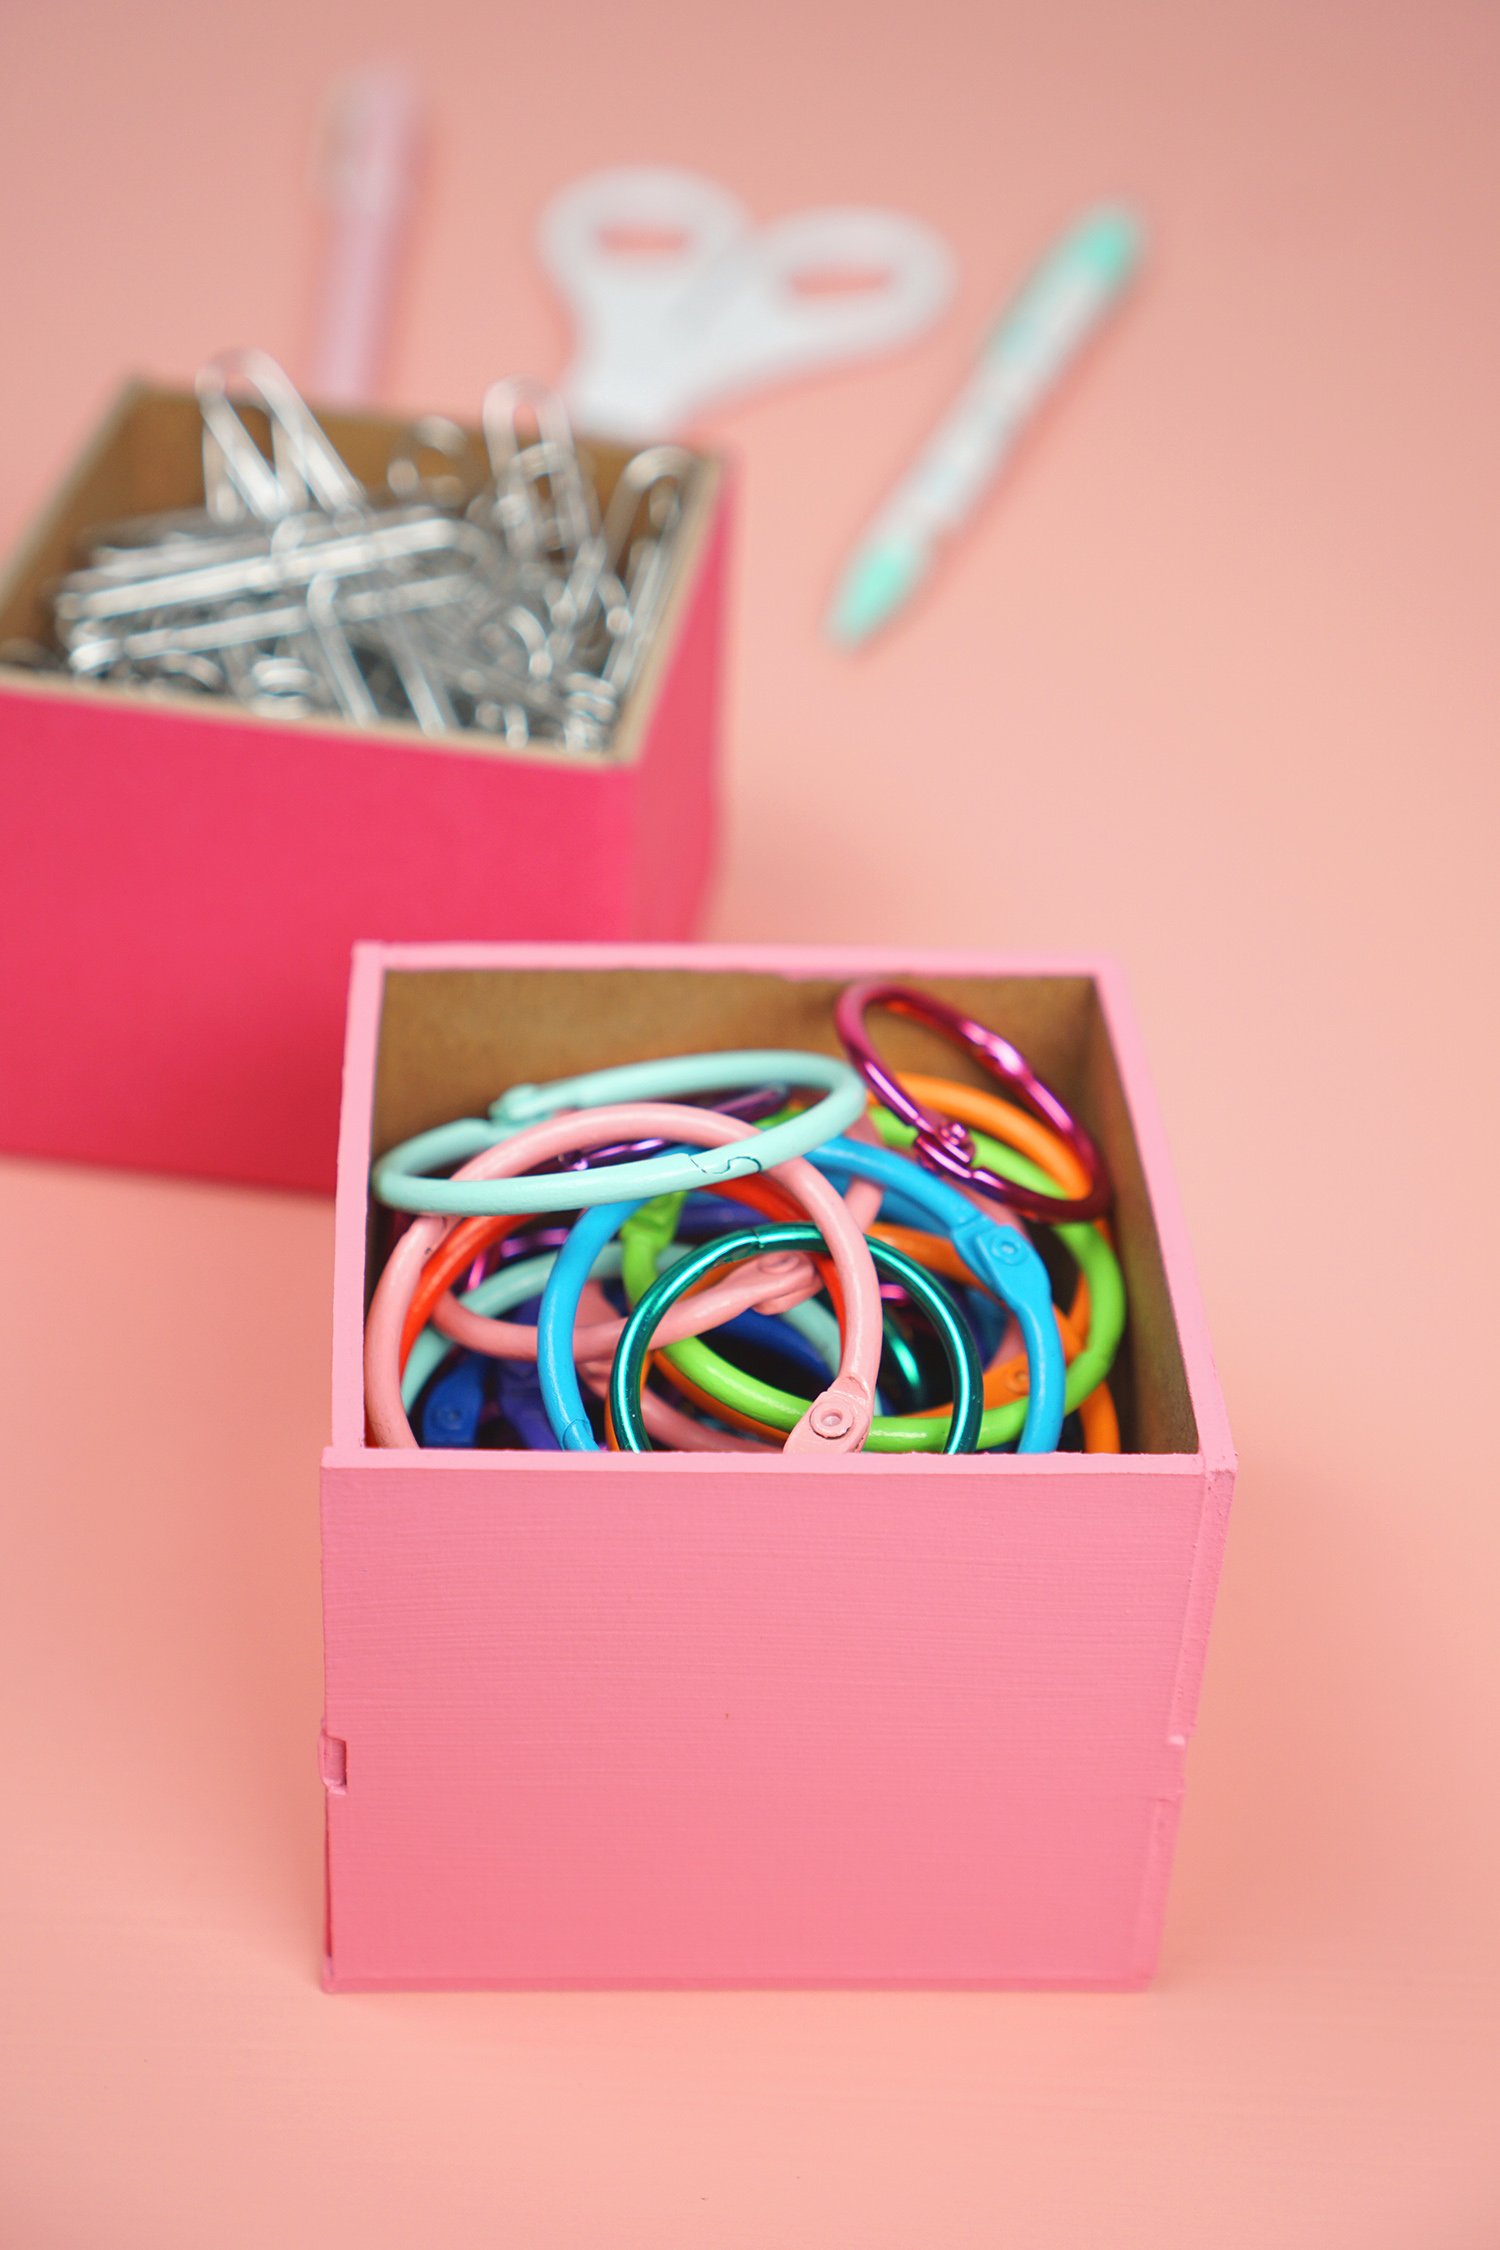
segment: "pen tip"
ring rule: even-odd
[[[882,546],[871,548],[857,558],[838,591],[825,623],[826,636],[837,645],[851,650],[869,639],[905,604],[921,573],[918,558],[906,547]]]

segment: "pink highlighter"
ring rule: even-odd
[[[331,405],[363,404],[377,394],[388,347],[397,267],[421,154],[422,106],[411,77],[396,65],[371,65],[337,80],[327,100],[319,182],[329,213],[327,247],[309,389],[316,402]]]

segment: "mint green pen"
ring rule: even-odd
[[[903,607],[931,570],[943,540],[968,518],[1003,465],[1024,426],[1125,290],[1141,260],[1142,230],[1138,219],[1123,207],[1104,206],[1087,213],[1045,256],[993,328],[976,372],[906,478],[886,502],[843,575],[825,625],[830,639],[850,648],[868,639]]]

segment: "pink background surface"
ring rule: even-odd
[[[539,196],[581,164],[647,155],[712,166],[767,216],[817,199],[884,197],[940,223],[964,261],[956,315],[900,361],[770,397],[711,425],[746,464],[731,735],[733,839],[714,934],[1116,952],[1130,971],[1177,1160],[1242,1463],[1160,1983],[1145,1997],[323,1997],[316,1988],[320,1843],[315,1463],[326,1432],[329,1212],[323,1204],[16,1165],[0,1169],[6,1255],[0,1323],[8,1492],[0,2234],[28,2250],[255,2250],[268,2241],[882,2250],[1215,2244],[1231,2250],[1489,2250],[1500,2234],[1500,2179],[1486,2140],[1497,2088],[1495,1482],[1485,1408],[1493,1387],[1494,1134],[1496,321],[1492,312],[1496,19],[1475,6],[1020,7],[765,5],[743,21],[669,2],[552,10],[538,74],[533,19],[437,0],[410,16],[385,0],[362,10],[358,49],[409,52],[432,82],[441,134],[392,391],[404,401],[469,409],[494,371],[560,365],[562,331],[528,249]],[[176,376],[236,337],[300,359],[311,281],[303,154],[321,82],[352,51],[332,16],[270,0],[251,21],[189,7],[27,5],[7,17],[0,162],[10,226],[0,509],[13,532],[128,367]],[[1136,194],[1157,238],[1149,287],[919,613],[860,665],[822,650],[812,625],[862,513],[951,391],[996,295],[1052,224],[1101,188]],[[72,1344],[81,1303],[106,1312],[86,1356]]]

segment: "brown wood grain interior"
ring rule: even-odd
[[[839,1053],[832,1012],[842,981],[739,971],[558,969],[393,972],[385,978],[373,1124],[375,1153],[455,1116],[481,1115],[504,1087],[662,1055],[716,1048],[789,1047]],[[930,990],[1005,1033],[1081,1118],[1100,1143],[1116,1187],[1115,1232],[1129,1293],[1130,1319],[1113,1383],[1127,1449],[1151,1453],[1195,1452],[1198,1440],[1159,1245],[1131,1120],[1095,987],[1087,977],[923,979]],[[985,1083],[984,1074],[960,1050],[902,1018],[884,1014],[872,1022],[882,1051],[898,1066]]]
[[[50,639],[50,598],[55,582],[81,559],[91,534],[100,527],[136,515],[203,505],[202,420],[195,395],[134,382],[117,399],[69,476],[0,578],[0,639]],[[693,581],[721,481],[721,467],[712,457],[697,454],[677,537],[673,582],[657,629],[619,721],[608,757],[612,764],[629,763],[640,751],[642,714],[650,709],[662,664],[675,636],[680,607]],[[319,410],[319,419],[344,461],[374,491],[381,491],[394,445],[410,427],[410,419]],[[441,737],[425,736],[414,726],[392,721],[354,730],[487,757],[571,758],[573,754],[542,743],[520,750],[472,731]],[[101,697],[139,699],[141,690],[74,684],[62,677],[0,665],[0,681],[96,700]],[[605,506],[633,449],[590,438],[580,443]],[[243,722],[242,708],[197,698],[194,718]],[[245,419],[265,447],[265,419],[250,408]],[[343,727],[349,722],[319,718],[318,726]]]

